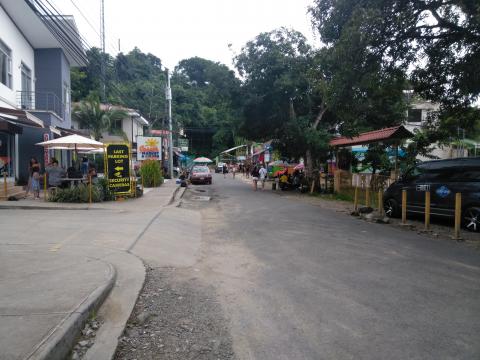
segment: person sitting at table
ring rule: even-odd
[[[67,172],[68,178],[75,179],[83,178],[83,176],[81,172],[77,169],[75,165],[75,161],[72,161],[72,166],[70,166],[67,170]]]
[[[55,187],[64,188],[68,185],[67,184],[63,179],[65,176],[65,171],[63,168],[59,167],[58,160],[54,158],[52,158],[51,164],[44,170],[46,171],[48,178],[48,186],[51,187]]]
[[[93,177],[97,177],[97,173],[95,165],[93,163],[89,163],[88,176],[91,176],[93,179]]]

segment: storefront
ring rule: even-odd
[[[20,156],[20,139],[26,136],[24,135],[31,131],[43,131],[44,125],[42,121],[36,117],[22,110],[12,109],[0,107],[0,173],[2,177],[5,172],[8,182],[12,182],[19,178],[20,172],[20,165],[21,161]]]

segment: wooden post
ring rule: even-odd
[[[370,207],[371,203],[370,189],[367,185],[366,187],[365,194],[365,205],[366,207]]]
[[[45,172],[44,175],[43,181],[44,187],[44,201],[47,201],[47,175]]]
[[[357,212],[358,210],[358,186],[355,186],[354,199],[354,211]]]
[[[4,179],[4,191],[5,199],[8,200],[8,192],[7,177],[7,173],[5,172],[3,173]]]
[[[461,240],[460,234],[461,218],[461,202],[462,204],[461,197],[461,193],[456,193],[455,202],[455,218],[454,239],[457,240]]]
[[[430,220],[431,202],[431,195],[430,191],[426,191],[425,194],[425,230],[428,231],[430,230]]]
[[[89,175],[89,202],[91,205],[92,201],[92,177],[93,176]]]
[[[142,174],[141,176],[142,190],[143,191],[145,187],[144,186],[144,178]]]
[[[384,190],[380,189],[378,191],[378,210],[381,216],[385,215],[384,214],[383,203],[383,191]]]
[[[402,190],[402,224],[406,224],[407,202],[407,192],[406,190]]]

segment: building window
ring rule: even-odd
[[[411,123],[421,123],[422,119],[422,110],[420,109],[409,109],[408,112],[408,122]]]
[[[122,132],[123,131],[122,124],[122,120],[114,120],[111,124],[111,130],[112,134],[118,134]]]
[[[33,109],[33,105],[32,82],[32,73],[30,69],[26,65],[22,63],[21,66],[21,105],[23,109]]]
[[[7,87],[12,88],[12,66],[11,51],[0,39],[0,82]]]

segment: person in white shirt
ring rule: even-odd
[[[267,171],[263,165],[263,163],[259,171],[259,174],[262,185],[262,189],[264,189],[266,179],[267,175]]]

